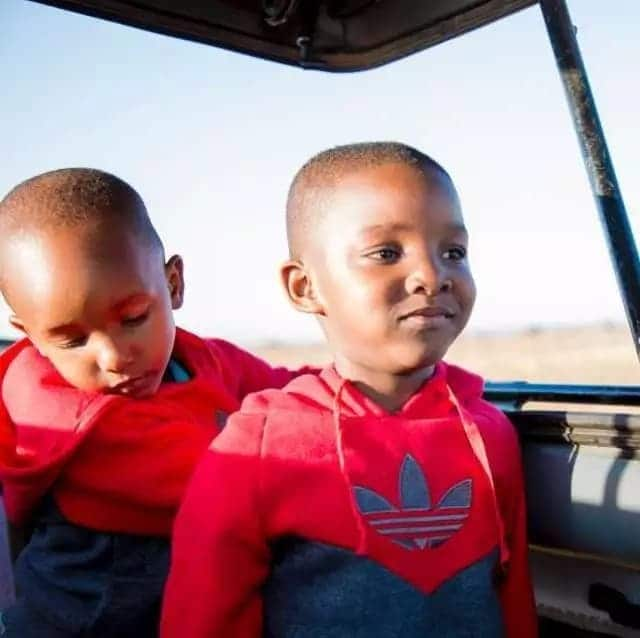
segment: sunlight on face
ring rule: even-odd
[[[402,164],[388,164],[360,170],[348,176],[336,187],[312,250],[312,265],[318,296],[325,310],[321,322],[338,361],[353,375],[355,370],[369,370],[403,374],[431,365],[441,359],[467,322],[475,300],[475,289],[467,258],[467,237],[457,196],[450,182],[442,176],[425,178],[422,172]]]
[[[96,238],[78,228],[68,229],[58,228],[11,242],[5,259],[8,300],[13,309],[16,319],[38,349],[69,383],[82,390],[92,392],[116,392],[137,397],[149,396],[158,389],[172,350],[175,330],[172,314],[172,302],[164,266],[159,251],[148,248],[130,232],[114,231]]]

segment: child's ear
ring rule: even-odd
[[[280,268],[281,279],[286,293],[290,302],[296,310],[303,312],[322,315],[324,314],[324,310],[320,301],[317,297],[311,276],[305,267],[300,261],[294,260],[288,260]]]
[[[183,260],[179,255],[173,255],[165,265],[165,274],[173,309],[178,309],[182,306],[184,297],[184,283]]]

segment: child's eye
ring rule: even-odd
[[[78,336],[58,344],[58,347],[64,349],[70,349],[77,348],[81,347],[85,345],[87,341],[87,336]]]
[[[121,322],[123,326],[136,326],[140,325],[146,321],[149,315],[148,310],[142,313],[134,316],[122,318]]]
[[[400,250],[390,247],[385,247],[376,250],[368,254],[367,256],[372,259],[379,262],[387,264],[396,262],[400,258],[401,254]]]
[[[458,247],[454,247],[449,249],[445,251],[443,255],[444,259],[448,260],[457,261],[461,261],[465,259],[467,255],[467,251],[466,248],[460,246]]]

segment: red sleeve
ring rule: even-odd
[[[56,499],[64,514],[76,523],[97,529],[152,534],[169,535],[176,512],[194,468],[207,449],[217,431],[213,422],[192,418],[182,406],[176,406],[175,413],[152,409],[141,402],[128,401],[115,406],[96,423],[82,445],[81,450],[67,465],[63,476],[56,487]]]
[[[485,404],[485,412],[491,421],[492,426],[489,430],[487,440],[487,450],[493,470],[499,506],[505,527],[505,534],[510,557],[507,569],[500,586],[500,597],[507,638],[534,638],[538,636],[536,611],[528,560],[527,526],[525,496],[520,448],[515,428],[503,413],[492,406]]]
[[[504,527],[505,538],[509,551],[509,561],[500,581],[499,592],[507,638],[536,638],[538,634],[536,610],[528,562],[528,551],[525,498],[520,448],[516,430],[506,416],[494,406],[481,400],[470,407],[481,431],[483,437],[496,491],[497,503]]]
[[[227,637],[259,638],[262,634],[262,601],[259,588],[266,578],[269,566],[269,554],[263,530],[258,494],[263,417],[235,414],[230,420],[196,470],[177,518],[174,530],[171,567],[164,598],[161,627],[161,638],[192,638]]]
[[[522,479],[518,480],[519,488],[511,522],[506,531],[510,549],[510,559],[508,569],[500,589],[500,595],[507,638],[534,638],[538,636],[536,611],[531,582],[528,560],[528,552],[526,528],[526,514],[524,494],[522,487]]]
[[[311,373],[317,373],[319,369],[306,366],[293,371],[283,367],[271,367],[268,363],[252,354],[226,341],[217,339],[208,341],[209,346],[213,349],[222,366],[222,373],[228,388],[240,401],[248,394],[269,388],[281,388],[288,384],[292,379],[302,374]]]

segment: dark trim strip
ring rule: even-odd
[[[576,29],[569,14],[565,0],[540,0],[540,5],[570,110],[601,223],[603,228],[614,270],[621,293],[636,352],[640,359],[640,260],[619,186],[576,37]]]

